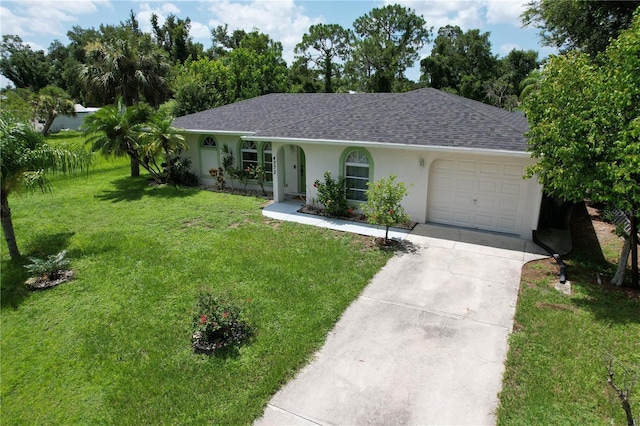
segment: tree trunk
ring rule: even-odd
[[[631,237],[627,237],[625,240],[620,257],[615,275],[611,282],[613,284],[617,286],[622,286],[624,280],[624,276],[631,247]]]
[[[11,213],[8,202],[8,196],[5,191],[0,194],[1,202],[1,212],[0,212],[2,228],[5,234],[5,238],[8,248],[10,257],[14,259],[20,256],[20,254],[15,236],[14,228],[12,222]]]
[[[131,160],[130,165],[131,177],[136,177],[140,176],[140,172],[139,161],[135,158],[131,156],[130,158]]]
[[[42,133],[44,136],[48,136],[53,122],[56,116],[55,115],[51,116],[51,114],[47,119],[45,123],[43,128]]]

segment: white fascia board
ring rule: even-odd
[[[189,134],[210,134],[219,135],[242,136],[246,136],[251,135],[256,133],[252,131],[237,131],[215,130],[210,130],[188,129],[178,129],[178,133]]]
[[[531,154],[525,151],[516,151],[493,149],[461,147],[454,147],[410,144],[388,143],[361,141],[337,140],[303,139],[274,137],[264,137],[247,135],[246,137],[241,137],[241,139],[264,142],[271,142],[303,145],[308,144],[336,145],[343,146],[356,146],[368,148],[408,149],[413,150],[420,150],[433,152],[466,153],[472,153],[490,155],[495,155],[508,157],[531,158]]]

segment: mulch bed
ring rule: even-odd
[[[57,273],[53,279],[47,276],[43,276],[35,277],[29,279],[24,283],[29,289],[34,290],[42,290],[54,287],[61,284],[73,279],[74,271],[70,270],[62,270]]]

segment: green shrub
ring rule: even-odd
[[[32,263],[24,266],[30,274],[34,277],[46,276],[50,279],[55,279],[60,273],[62,271],[66,270],[70,264],[70,260],[66,258],[67,251],[65,249],[57,254],[48,256],[46,259],[41,259],[33,257],[29,257],[27,259]]]
[[[339,176],[337,180],[333,179],[329,171],[324,173],[324,183],[317,180],[314,183],[314,187],[317,188],[318,194],[318,200],[329,214],[337,216],[346,216],[349,208],[347,203],[345,179],[344,176]]]
[[[229,296],[215,296],[205,291],[199,295],[193,318],[194,333],[192,339],[192,346],[196,352],[211,353],[216,350],[232,345],[240,345],[247,342],[252,337],[252,329],[243,318],[243,311],[239,304],[233,302]]]
[[[392,175],[387,178],[382,178],[377,181],[372,183],[368,183],[367,197],[367,201],[362,207],[369,223],[376,225],[385,226],[385,241],[388,241],[388,231],[390,226],[394,226],[404,222],[408,222],[410,218],[400,203],[407,193],[406,185],[402,182],[395,183],[396,176]]]

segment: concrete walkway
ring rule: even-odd
[[[512,328],[522,265],[528,261],[549,256],[532,242],[509,236],[431,225],[418,225],[411,233],[402,235],[409,250],[393,257],[372,280],[359,298],[353,302],[330,333],[324,345],[309,364],[274,396],[256,425],[469,425],[494,424],[507,347],[507,340]]]

